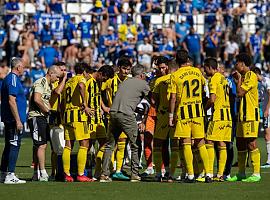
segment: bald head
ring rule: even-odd
[[[61,76],[62,72],[59,66],[54,65],[48,69],[46,77],[47,76],[49,78],[51,83],[53,83],[57,81],[58,81]]]

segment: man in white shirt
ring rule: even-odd
[[[138,58],[139,63],[146,67],[148,73],[149,70],[150,71],[151,62],[151,58],[153,51],[153,46],[149,43],[149,39],[150,38],[146,37],[144,39],[144,44],[139,45],[138,49],[139,55],[139,60]]]

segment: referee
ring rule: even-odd
[[[126,80],[120,85],[118,90],[114,98],[113,103],[110,110],[110,122],[109,127],[108,140],[105,146],[105,152],[103,157],[102,174],[100,178],[100,182],[111,182],[111,179],[109,177],[110,173],[109,166],[111,162],[111,156],[113,151],[115,147],[115,143],[118,139],[121,133],[124,132],[127,136],[130,141],[131,147],[131,182],[137,182],[141,180],[138,169],[139,167],[138,144],[137,138],[138,134],[138,129],[142,132],[144,132],[145,127],[143,123],[137,125],[135,114],[135,110],[137,106],[144,97],[148,95],[150,89],[146,81],[145,68],[141,65],[138,64],[132,68],[131,71],[133,77]]]
[[[26,181],[18,179],[15,174],[15,169],[20,147],[23,130],[23,123],[26,122],[26,111],[27,103],[26,98],[24,94],[24,90],[21,84],[19,76],[23,75],[24,71],[24,64],[22,58],[13,58],[11,61],[11,71],[3,81],[2,85],[1,94],[2,99],[1,106],[1,116],[5,126],[5,147],[2,155],[1,166],[1,176],[0,181],[6,184],[19,184],[26,183]]]

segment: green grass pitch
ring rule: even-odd
[[[76,183],[50,182],[46,183],[32,182],[28,181],[26,184],[20,185],[8,185],[0,184],[0,199],[3,200],[7,199],[14,200],[31,200],[44,199],[49,200],[53,199],[60,200],[66,200],[71,199],[75,200],[86,199],[101,199],[99,200],[108,199],[112,200],[114,199],[119,200],[123,199],[127,200],[136,199],[160,199],[164,200],[175,199],[197,199],[201,200],[208,199],[229,199],[254,199],[261,200],[270,198],[270,169],[262,169],[262,181],[258,183],[227,183],[229,182],[208,184],[200,183],[191,184],[179,183],[174,183],[170,184],[166,183],[144,182],[138,183],[123,182],[101,183],[97,182],[91,183]],[[32,143],[30,138],[24,138],[22,144],[16,171],[20,178],[30,179],[33,171],[30,167],[32,158]],[[261,152],[261,163],[265,162],[266,156],[265,144],[262,137],[258,141]],[[0,151],[1,155],[4,146],[4,142],[3,138],[0,138]],[[48,149],[47,158],[47,164],[49,164],[50,154]],[[249,176],[252,168],[248,168],[248,174]],[[237,170],[237,168],[233,168],[233,175]],[[48,167],[48,173],[50,173],[49,165]]]

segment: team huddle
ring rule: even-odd
[[[155,61],[155,74],[147,81],[147,73],[142,65],[133,65],[128,57],[120,57],[116,67],[105,65],[96,70],[83,63],[77,63],[74,68],[76,74],[69,78],[66,72],[65,63],[58,63],[49,68],[46,76],[36,81],[33,86],[30,95],[28,121],[33,140],[33,153],[34,173],[33,180],[48,181],[49,177],[45,168],[45,154],[47,143],[50,139],[52,134],[58,134],[60,130],[64,130],[65,145],[62,152],[63,180],[67,182],[90,182],[95,181],[110,182],[114,179],[136,182],[154,173],[156,182],[173,182],[177,179],[176,169],[180,160],[182,168],[181,181],[192,183],[197,181],[209,183],[213,181],[231,181],[255,182],[260,181],[260,153],[255,141],[258,136],[260,116],[258,82],[259,69],[253,70],[251,57],[244,53],[237,55],[235,67],[232,77],[236,88],[236,95],[232,102],[232,83],[224,76],[224,72],[215,58],[207,58],[204,62],[203,70],[194,67],[187,51],[183,50],[178,50],[174,59],[170,60],[162,56],[158,57]],[[232,140],[235,135],[238,154],[238,173],[234,176],[224,173],[227,160],[228,145]],[[71,172],[71,154],[76,140],[80,143],[77,155],[77,173],[75,177]],[[95,169],[93,174],[85,172],[88,164],[88,154],[92,148],[96,148],[95,157]],[[54,147],[52,150],[52,176],[55,176],[59,168],[56,163],[57,157]],[[246,177],[245,170],[248,153],[253,167],[253,173],[250,177]],[[131,176],[122,171],[126,157],[130,157],[131,163]],[[145,157],[147,168],[143,174],[138,174],[143,152]],[[217,173],[214,169],[215,154],[217,157]],[[233,104],[237,104],[236,112]],[[236,135],[233,134],[235,128]]]

